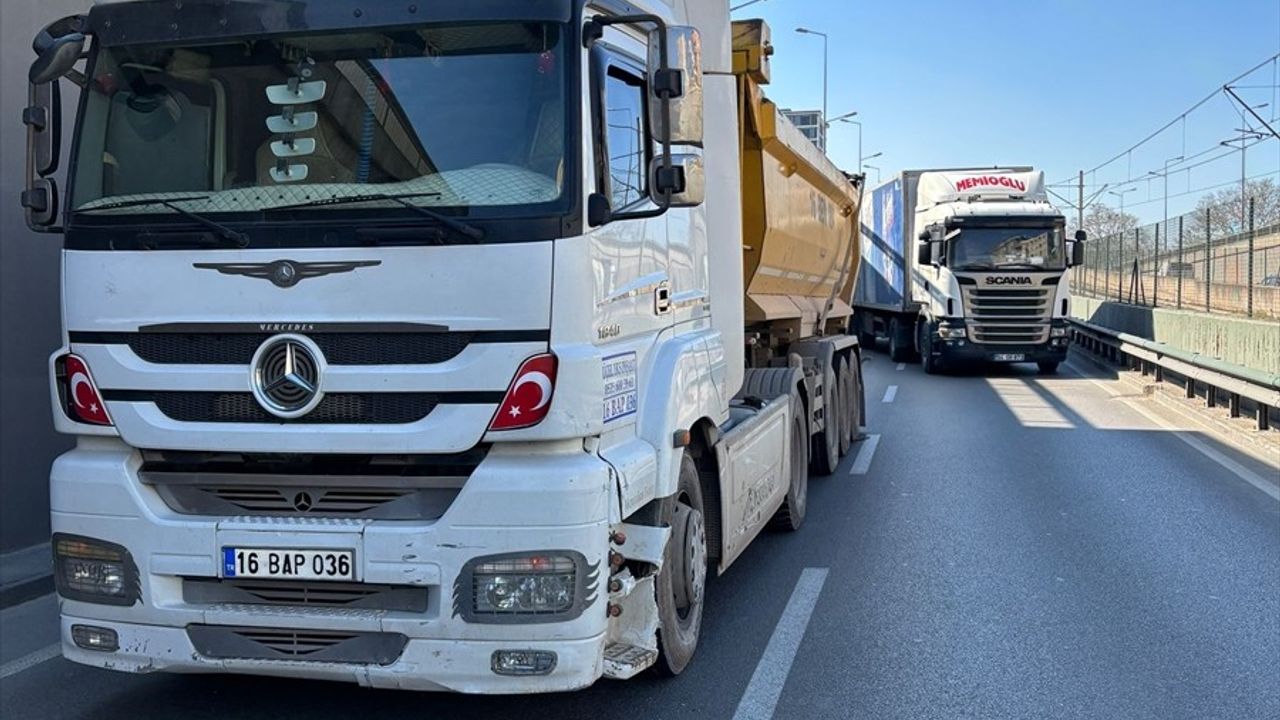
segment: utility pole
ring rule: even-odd
[[[823,62],[823,102],[822,111],[823,123],[826,123],[828,115],[828,36],[826,33],[801,27],[795,29],[797,33],[815,35],[821,37],[823,42],[824,64]],[[824,126],[824,136],[825,134],[825,125]]]
[[[1078,179],[1078,191],[1077,214],[1078,214],[1077,229],[1083,230],[1084,220],[1084,171],[1080,169]]]

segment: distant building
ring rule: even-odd
[[[798,110],[782,109],[781,112],[812,142],[825,154],[826,148],[826,126],[823,114],[820,110]]]

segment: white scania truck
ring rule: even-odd
[[[1049,201],[1042,172],[1028,167],[905,171],[871,191],[861,209],[862,260],[855,298],[854,328],[865,345],[886,337],[891,358],[899,363],[917,356],[928,374],[965,362],[1036,362],[1042,371],[1052,373],[1067,356],[1070,297],[1068,267],[1082,263],[1084,235],[1081,230],[1070,243],[1065,237],[1065,218]]]
[[[63,345],[50,360],[57,428],[77,441],[51,468],[52,525],[64,655],[77,662],[131,672],[230,672],[354,681],[368,686],[490,693],[564,691],[646,670],[682,671],[699,641],[707,573],[725,571],[768,523],[796,530],[804,520],[809,466],[830,473],[859,427],[862,405],[857,340],[845,334],[857,261],[857,189],[760,95],[772,49],[763,23],[730,24],[727,0],[434,0],[419,3],[336,0],[139,1],[107,4],[52,24],[36,38],[28,124],[28,186],[21,199],[33,229],[63,233]],[[59,82],[81,87],[64,195],[59,188]]]

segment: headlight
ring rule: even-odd
[[[962,326],[939,326],[938,331],[939,337],[943,339],[958,339],[966,337],[966,328]]]
[[[1056,326],[1050,328],[1050,337],[1058,338],[1059,337],[1067,337],[1069,329],[1064,326],[1060,327]]]
[[[470,597],[455,599],[455,609],[463,611],[464,619],[473,622],[541,622],[562,621],[576,617],[594,598],[594,579],[591,587],[586,587],[584,576],[585,557],[570,551],[554,551],[544,553],[496,556],[472,560],[460,576],[457,591]]]
[[[133,605],[140,596],[137,568],[130,554],[123,546],[85,537],[63,534],[54,534],[55,583],[59,595],[68,599],[94,603],[126,606]]]

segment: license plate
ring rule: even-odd
[[[222,574],[223,578],[252,578],[302,580],[355,580],[355,558],[352,550],[223,547]]]
[[[1025,354],[1017,353],[1002,353],[993,355],[993,361],[998,362],[1021,362],[1025,361]]]

